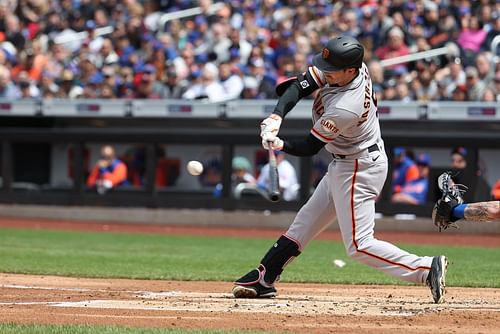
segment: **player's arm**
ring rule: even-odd
[[[277,140],[277,136],[281,125],[282,120],[287,113],[295,106],[300,99],[309,95],[327,82],[324,81],[323,75],[314,67],[310,67],[307,71],[295,78],[291,78],[279,84],[276,88],[276,92],[279,97],[279,99],[272,114],[262,121],[260,125],[261,129],[262,146],[267,150],[269,142],[273,142]],[[298,149],[297,153],[305,154],[304,147],[302,147],[302,150]]]
[[[300,140],[285,140],[283,144],[283,151],[289,154],[296,156],[311,156],[317,153],[323,148],[326,143],[321,141],[311,134],[304,139]]]
[[[357,123],[357,115],[347,110],[336,108],[336,116],[323,114],[314,124],[308,136],[305,140],[294,141],[284,140],[283,143],[283,151],[290,154],[300,156],[309,156],[315,154],[328,143],[332,142],[345,130]]]
[[[483,222],[495,220],[500,219],[500,201],[488,201],[486,202],[480,202],[464,204],[463,214],[463,218],[467,220],[479,222]],[[452,214],[455,215],[457,210],[454,209]]]
[[[279,115],[283,119],[288,112],[292,110],[299,100],[310,95],[316,90],[325,84],[318,71],[315,67],[310,67],[307,71],[293,78],[284,81],[276,87],[276,93],[279,97],[277,104],[274,109],[273,114]]]

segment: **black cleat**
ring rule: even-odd
[[[267,287],[261,284],[260,282],[263,276],[264,272],[258,269],[254,269],[233,283],[235,284],[232,290],[232,292],[235,298],[272,298],[277,296],[277,290],[272,286]]]
[[[277,290],[273,287],[268,287],[270,288],[265,287],[258,283],[251,285],[245,285],[247,286],[237,284],[233,287],[232,292],[235,298],[274,298],[277,294]]]
[[[433,258],[431,267],[426,282],[430,288],[435,303],[444,303],[445,287],[445,278],[447,269],[448,261],[445,256],[437,256]]]

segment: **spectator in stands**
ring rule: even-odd
[[[494,90],[491,88],[487,87],[485,90],[482,98],[481,101],[488,102],[495,102],[496,100],[496,96]]]
[[[127,167],[121,160],[117,159],[114,148],[110,145],[104,145],[100,151],[100,158],[93,168],[87,180],[87,186],[90,188],[95,188],[99,194],[103,194],[111,189],[128,184],[127,177]]]
[[[216,197],[220,197],[222,194],[222,164],[219,158],[214,157],[203,163],[204,168],[202,173],[199,177],[199,181],[202,187],[207,188],[213,188],[213,195]]]
[[[20,98],[24,99],[37,98],[40,96],[40,92],[37,86],[32,83],[32,81],[29,76],[27,71],[24,71],[20,72],[17,78],[18,85],[20,90],[21,94]]]
[[[397,98],[399,101],[407,103],[407,102],[411,102],[413,99],[412,95],[411,95],[407,84],[403,82],[402,83],[398,83],[397,82],[395,90],[396,89]]]
[[[113,42],[108,38],[103,38],[101,46],[99,52],[96,57],[95,62],[95,63],[99,68],[105,65],[112,65],[118,62],[119,58],[117,54],[114,49]]]
[[[19,98],[21,95],[21,93],[17,86],[11,81],[11,78],[9,70],[4,66],[0,64],[0,98],[15,99]]]
[[[466,82],[465,86],[467,90],[467,96],[470,101],[478,101],[482,100],[486,87],[485,83],[480,80],[478,75],[478,71],[474,66],[470,66],[466,68]]]
[[[485,41],[487,33],[483,28],[483,24],[478,19],[476,16],[472,16],[466,15],[461,19],[462,28],[457,40],[458,43],[462,49],[464,54],[466,65],[472,65],[474,56],[480,51],[481,44]]]
[[[146,99],[156,99],[160,98],[163,88],[160,82],[156,81],[156,68],[150,64],[146,64],[141,71],[140,75],[138,77],[138,81],[136,78],[135,89],[135,98]]]
[[[492,67],[491,63],[492,54],[489,52],[480,52],[476,57],[475,62],[475,66],[478,72],[478,78],[484,85],[488,86],[492,83],[495,73]]]
[[[382,94],[380,98],[383,100],[394,101],[398,100],[398,97],[396,87],[397,83],[395,79],[391,78],[384,83],[383,90]],[[418,84],[418,88],[421,85],[419,81],[415,80],[414,85]],[[416,90],[416,87],[413,88]]]
[[[249,66],[249,75],[253,77],[257,80],[258,84],[258,94],[259,98],[267,99],[271,99],[276,97],[275,90],[275,81],[266,73],[265,62],[261,59],[254,59]]]
[[[370,61],[368,65],[371,76],[372,81],[373,89],[376,93],[382,92],[384,88],[384,71],[379,61],[373,60],[371,61]],[[377,97],[380,98],[380,96]]]
[[[472,188],[463,195],[464,201],[472,201],[476,196],[486,199],[489,195],[490,189],[482,175],[482,171],[480,170],[472,159],[468,150],[464,147],[455,147],[450,151],[452,176],[453,181],[458,184],[467,184]]]
[[[430,155],[423,153],[418,155],[415,161],[418,171],[418,177],[415,179],[405,183],[399,190],[399,192],[393,194],[391,200],[395,203],[402,203],[416,205],[421,205],[426,202],[429,185]]]
[[[285,201],[291,201],[296,200],[298,195],[299,185],[296,172],[293,166],[286,158],[286,154],[281,151],[275,151],[279,178],[279,182],[280,190]],[[259,176],[257,180],[257,186],[267,191],[269,188],[269,162],[263,166],[260,172]]]
[[[116,98],[116,96],[112,86],[106,83],[105,83],[101,86],[100,93],[98,96],[98,98],[105,99],[112,99]]]
[[[237,69],[232,69],[230,63],[221,63],[219,66],[219,75],[221,84],[224,90],[224,96],[220,99],[224,101],[226,100],[230,100],[239,98],[243,90],[244,86],[243,79],[239,75],[235,73]]]
[[[194,100],[205,99],[211,102],[215,102],[220,101],[225,98],[225,92],[223,87],[218,80],[216,71],[210,66],[204,66],[201,76],[200,82],[188,88],[182,97],[186,99]]]
[[[494,90],[496,97],[496,101],[499,102],[500,102],[500,71],[496,73],[494,80],[493,90]]]
[[[463,147],[455,147],[451,152],[451,168],[459,170],[464,170],[467,166],[467,151],[468,150]]]
[[[173,68],[168,68],[164,75],[163,82],[163,89],[161,95],[162,98],[173,99],[180,99],[184,93],[187,89],[188,81],[186,80],[180,80],[177,74]]]
[[[56,84],[55,79],[53,75],[47,71],[43,71],[45,72],[42,72],[41,79],[39,85],[40,90],[42,94],[43,98],[54,98],[59,96],[60,92],[60,87]]]
[[[376,50],[375,54],[379,59],[383,60],[395,57],[403,56],[409,54],[409,50],[404,41],[404,32],[397,26],[390,29],[388,33],[388,42]],[[389,68],[394,69],[400,67],[406,70],[406,64],[404,63],[402,64],[389,66]]]
[[[495,13],[496,17],[490,25],[490,29],[487,34],[485,39],[482,45],[482,49],[485,50],[491,50],[491,48],[492,42],[495,37],[500,35],[500,15],[498,11]]]
[[[452,93],[452,100],[455,101],[459,102],[460,101],[468,101],[468,92],[466,87],[464,84],[460,84],[458,85],[457,85]]]
[[[395,147],[394,150],[394,154],[392,178],[392,193],[399,193],[404,186],[406,184],[419,178],[419,174],[417,166],[411,157],[408,151],[400,147]]]
[[[491,192],[492,198],[496,200],[500,200],[500,178],[493,186]]]
[[[259,95],[259,85],[257,79],[251,76],[246,76],[244,79],[244,88],[242,92],[241,97],[243,99],[257,99],[261,98]]]
[[[64,69],[61,75],[59,85],[59,93],[60,93],[62,97],[71,97],[76,95],[77,91],[81,90],[81,86],[77,85],[75,85],[74,74],[70,69]]]
[[[344,34],[355,35],[365,46],[365,62],[369,64],[377,57],[384,59],[438,47],[457,39],[463,56],[460,62],[442,57],[436,58],[443,69],[435,72],[433,68],[436,64],[429,63],[431,81],[448,83],[434,95],[408,96],[413,100],[445,100],[451,97],[457,86],[466,83],[462,67],[472,66],[477,69],[479,80],[489,87],[494,79],[493,73],[500,70],[498,59],[479,52],[490,51],[492,39],[499,35],[500,21],[498,6],[491,1],[462,2],[424,1],[366,2],[358,7],[355,2],[341,1],[329,4],[279,0],[254,2],[248,1],[229,1],[216,14],[207,12],[209,1],[164,1],[153,6],[150,2],[91,2],[87,1],[62,1],[60,6],[33,7],[18,1],[0,7],[0,65],[10,70],[10,77],[15,83],[20,72],[27,71],[34,85],[38,86],[43,98],[78,96],[83,86],[88,88],[83,96],[101,96],[90,91],[89,81],[97,72],[106,75],[105,68],[111,64],[115,65],[114,83],[111,77],[99,85],[111,84],[115,97],[123,98],[145,97],[180,98],[187,88],[196,85],[199,80],[198,72],[211,62],[219,72],[223,72],[224,63],[230,63],[232,73],[241,77],[248,76],[258,80],[258,98],[275,98],[274,89],[277,78],[282,75],[277,66],[285,59],[294,58],[293,74],[301,71],[312,55],[320,51],[325,41],[321,36]],[[394,78],[399,86],[397,91],[404,91],[403,80],[419,78],[420,73],[413,61],[407,64],[391,66],[390,69],[405,68],[410,76],[387,72],[380,81],[372,70],[373,88],[377,93],[382,91],[382,82]],[[202,6],[205,14],[172,20],[162,28],[156,18],[165,13],[197,6]],[[155,69],[153,86],[161,86],[160,91],[148,84],[145,89],[138,89],[144,64],[151,64]],[[62,73],[67,69],[74,73],[73,86],[81,86],[72,93],[61,83]],[[107,25],[115,27],[113,33],[102,36],[93,36],[95,29]],[[471,100],[490,100],[491,92],[472,92]],[[388,86],[386,97],[397,100],[396,90]],[[84,31],[90,32],[88,39],[78,40],[75,34]],[[104,96],[112,96],[106,87]],[[42,76],[50,72],[51,80]],[[493,62],[487,71],[488,61]]]
[[[462,64],[462,60],[457,57],[452,60],[447,66],[440,70],[436,73],[435,77],[438,81],[442,81],[446,88],[446,95],[451,97],[453,93],[458,85],[464,85],[466,80],[466,75],[463,69]]]
[[[416,99],[420,101],[427,102],[425,101],[435,100],[437,96],[438,90],[437,84],[435,80],[433,80],[433,76],[430,69],[428,65],[422,62],[417,64],[419,73],[418,74],[418,80],[419,82],[418,89],[414,89],[414,94],[416,95]]]
[[[240,156],[235,156],[232,161],[232,184],[234,189],[237,185],[241,183],[245,183],[256,184],[256,180],[254,176],[253,176],[251,172],[252,168],[250,163],[247,158]]]

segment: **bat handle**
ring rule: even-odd
[[[272,148],[272,142],[268,141],[269,164],[269,184],[270,182],[269,191],[269,198],[272,202],[276,202],[280,199],[281,195],[279,188],[279,179],[278,175],[276,157],[273,149]]]

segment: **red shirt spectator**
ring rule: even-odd
[[[396,57],[407,55],[409,54],[409,50],[404,41],[404,34],[402,30],[398,27],[393,27],[388,33],[389,40],[387,44],[382,46],[375,51],[375,55],[380,59],[383,60]],[[405,64],[389,66],[389,68],[395,68],[403,66],[406,68]]]
[[[491,193],[493,198],[497,200],[500,200],[500,178],[495,184],[492,189]]]

